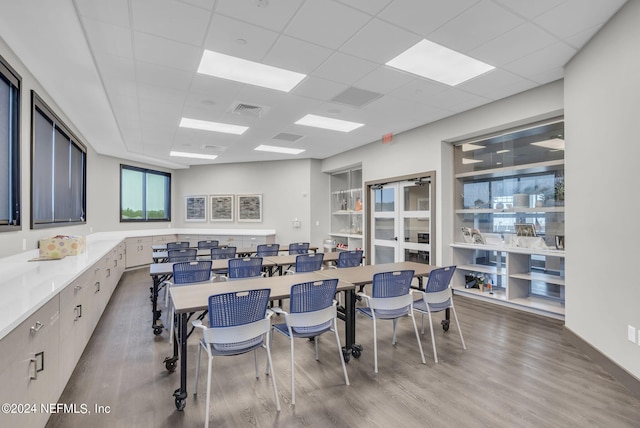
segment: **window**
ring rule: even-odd
[[[171,217],[170,213],[171,197],[170,193],[171,185],[171,174],[163,172],[129,166],[121,164],[120,221],[125,222],[170,221]]]
[[[32,94],[32,229],[86,223],[86,149],[70,131],[67,127],[33,91]]]
[[[0,56],[0,231],[7,231],[19,229],[20,223],[20,157],[19,122],[20,80],[16,73],[12,71]]]

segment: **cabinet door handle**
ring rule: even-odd
[[[44,371],[44,351],[37,353],[31,358],[29,362],[30,368],[30,380],[37,380],[37,373]],[[31,372],[31,368],[33,368],[32,375]],[[38,366],[38,362],[41,364]]]
[[[98,293],[100,290],[100,282],[96,282],[95,285],[96,288],[95,293]]]
[[[36,321],[35,325],[30,328],[31,333],[36,333],[45,325],[39,321]]]
[[[107,268],[107,273],[106,277],[109,278],[111,274],[111,268]]]
[[[82,286],[80,285],[76,285],[75,287],[74,285],[74,290],[75,292],[79,292],[82,288]]]
[[[98,268],[97,266],[94,270],[95,273],[99,272],[100,270],[99,266]]]
[[[75,314],[75,316],[74,321],[78,321],[77,320],[82,317],[82,304],[78,305],[74,308]]]

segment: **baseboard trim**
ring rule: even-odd
[[[565,326],[563,330],[564,335],[568,342],[585,354],[626,387],[636,398],[640,399],[640,380],[620,366],[583,339],[577,335]]]

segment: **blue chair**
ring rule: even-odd
[[[177,262],[192,261],[196,260],[197,254],[197,249],[193,248],[183,248],[179,249],[168,250],[168,262],[173,263]]]
[[[427,314],[429,319],[431,336],[434,355],[434,361],[438,363],[433,325],[432,313],[444,311],[449,308],[452,310],[459,334],[463,349],[466,349],[466,347],[453,303],[452,292],[450,285],[451,279],[457,266],[449,266],[432,270],[429,274],[427,283],[424,291],[418,290],[414,290],[415,293],[419,293],[421,298],[413,302],[413,309],[421,314],[422,320],[422,334],[424,334],[424,315]],[[446,324],[448,331],[448,323],[445,319],[443,322],[443,328]]]
[[[191,244],[187,241],[182,241],[184,242],[167,242],[166,247],[167,251],[172,250],[185,248],[189,248]]]
[[[258,257],[277,256],[279,252],[279,244],[259,244],[257,247],[256,256]]]
[[[389,319],[393,320],[393,332],[392,345],[395,345],[397,341],[397,320],[402,317],[410,316],[412,320],[421,355],[422,363],[426,363],[413,311],[413,297],[410,288],[414,273],[413,269],[399,271],[378,273],[373,276],[372,293],[371,297],[361,292],[357,294],[366,300],[367,307],[357,307],[358,312],[373,320],[374,352],[374,371],[378,374],[377,343],[377,337],[376,320],[381,319]]]
[[[237,249],[236,247],[229,246],[227,247],[219,247],[211,248],[211,260],[228,259],[235,258]]]
[[[335,336],[338,352],[338,356],[341,362],[346,385],[350,384],[343,356],[339,336],[337,330],[337,303],[334,299],[338,282],[338,279],[326,279],[326,280],[296,284],[291,287],[289,314],[280,308],[272,308],[275,313],[284,314],[285,323],[273,325],[273,329],[287,337],[290,341],[291,363],[291,380],[292,404],[295,404],[294,338],[301,338],[314,339],[315,345],[315,360],[319,361],[318,348],[318,337],[324,333],[331,331]]]
[[[236,257],[236,253],[237,247],[228,246],[226,247],[215,247],[210,249],[211,260],[218,260],[231,259]],[[227,274],[227,269],[220,269],[215,271],[216,274],[225,275]]]
[[[289,256],[290,255],[305,254],[309,253],[309,248],[310,244],[307,242],[302,242],[300,243],[295,243],[289,244],[288,249]]]
[[[193,261],[177,262],[172,266],[173,276],[171,281],[165,281],[166,292],[165,293],[165,304],[168,309],[169,305],[169,291],[171,287],[188,285],[212,281],[212,262],[209,260],[206,261]],[[175,315],[173,307],[171,306],[169,320],[171,325],[170,330],[170,343],[172,343],[175,323]],[[205,310],[197,319],[203,319],[207,312]],[[193,316],[193,313],[188,316]]]
[[[208,428],[210,411],[212,363],[214,356],[231,356],[243,354],[254,351],[254,358],[256,373],[256,378],[259,378],[256,349],[265,348],[267,356],[267,376],[271,371],[271,380],[275,398],[277,411],[281,410],[276,383],[274,378],[270,346],[271,316],[273,312],[267,310],[270,294],[270,289],[253,290],[219,294],[210,296],[208,301],[209,321],[209,327],[204,326],[201,320],[192,321],[193,326],[202,331],[203,337],[200,341],[196,367],[194,396],[197,396],[197,390],[202,349],[206,352],[208,359],[206,417],[205,428]]]
[[[291,269],[287,269],[286,273],[294,273],[311,272],[321,270],[323,266],[323,261],[324,253],[316,253],[314,254],[301,254],[296,257],[295,270]]]
[[[198,249],[206,249],[215,248],[219,246],[219,241],[217,240],[206,240],[202,241],[198,241],[198,246],[197,244]]]
[[[262,266],[263,258],[261,257],[247,257],[245,258],[239,258],[229,259],[228,264],[228,274],[227,276],[228,280],[232,280],[259,277],[263,276]]]
[[[341,251],[338,256],[337,268],[356,267],[362,265],[363,254],[363,250],[354,250],[350,251]]]

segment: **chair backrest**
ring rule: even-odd
[[[399,270],[401,271],[386,272],[374,274],[372,285],[372,298],[380,298],[395,297],[405,295],[409,293],[411,284],[414,274],[414,270]]]
[[[259,244],[257,247],[256,256],[259,257],[273,256],[277,256],[279,251],[279,244]]]
[[[205,261],[196,261],[178,262],[173,265],[173,284],[180,284],[200,282],[211,280],[212,268],[212,263],[209,259]]]
[[[297,273],[304,272],[311,272],[321,270],[322,268],[324,253],[317,253],[315,254],[301,254],[296,257],[296,264],[295,269]]]
[[[184,241],[186,242],[168,242],[166,245],[167,251],[176,249],[189,248],[190,244],[188,241]]]
[[[289,244],[288,248],[289,252],[289,255],[301,254],[305,254],[309,252],[309,245],[311,245],[307,242],[303,242],[299,243],[293,243]]]
[[[429,274],[425,290],[426,293],[436,293],[445,290],[449,287],[451,280],[457,266],[448,266],[432,270]]]
[[[249,324],[265,318],[270,295],[270,289],[255,289],[257,290],[241,291],[218,294],[209,296],[208,303],[209,315],[208,313],[210,328],[223,327],[229,327]]]
[[[217,240],[206,240],[202,241],[198,241],[198,249],[204,249],[215,248],[219,246],[219,241]]]
[[[338,279],[326,279],[324,280],[301,283],[292,285],[290,295],[290,313],[300,313],[317,311],[327,307],[332,306],[335,296],[338,283]]]
[[[258,277],[262,275],[262,267],[263,257],[247,257],[245,258],[237,258],[229,259],[228,264],[228,278],[231,279]]]
[[[211,259],[213,260],[228,259],[235,258],[237,248],[229,246],[230,247],[219,247],[211,248]]]
[[[193,248],[184,248],[180,249],[168,250],[168,262],[177,262],[192,261],[196,260],[197,254],[197,249]]]
[[[361,250],[354,250],[352,251],[343,251],[339,253],[338,258],[337,267],[339,268],[354,267],[362,265],[363,251]]]

